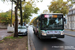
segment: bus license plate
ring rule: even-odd
[[[58,38],[56,37],[50,37],[53,38]]]

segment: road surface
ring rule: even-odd
[[[75,37],[73,37],[65,35],[65,38],[53,39],[47,39],[41,40],[34,34],[33,29],[30,25],[28,28],[28,34],[31,44],[30,42],[31,46],[30,44],[32,50],[75,50]],[[67,33],[67,32],[66,31],[66,33]]]

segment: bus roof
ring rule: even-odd
[[[62,14],[63,16],[63,13],[41,13],[43,14],[38,15],[34,21],[38,18],[41,16],[39,15],[45,14],[60,14],[61,15]]]
[[[44,14],[64,14],[62,13],[41,13]]]

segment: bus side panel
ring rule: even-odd
[[[38,37],[41,37],[41,30],[42,29],[38,28]]]

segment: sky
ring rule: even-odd
[[[36,8],[37,6],[40,10],[39,9],[38,14],[33,14],[33,15],[30,20],[39,15],[44,11],[42,10],[48,10],[47,4],[48,5],[50,5],[50,2],[53,0],[43,0],[43,2],[36,3]]]
[[[39,15],[44,11],[42,10],[48,10],[48,7],[46,7],[52,3],[49,3],[53,0],[43,0],[43,2],[36,3],[36,8],[37,6],[40,10],[39,9],[38,14],[33,14],[33,15],[30,20],[30,21],[35,17]],[[68,1],[66,0],[65,0],[63,1]]]
[[[3,2],[0,0],[0,12],[5,12],[11,9],[11,2]],[[15,4],[13,7],[13,11],[15,6]]]
[[[34,14],[32,15],[30,20],[39,15],[44,11],[42,10],[47,10],[45,9],[49,10],[48,9],[47,5],[50,5],[50,2],[53,0],[43,0],[43,2],[42,2],[37,3],[36,1],[36,8],[37,6],[40,10],[39,9],[38,14]],[[11,2],[4,2],[4,3],[0,0],[0,12],[5,12],[11,9]],[[13,5],[13,11],[15,6],[16,5]],[[25,0],[27,1],[29,0]],[[63,0],[65,1],[67,0]]]

